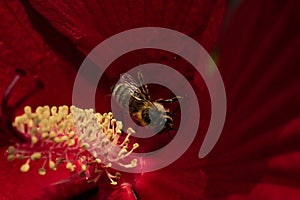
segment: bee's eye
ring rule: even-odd
[[[170,118],[165,118],[165,122],[168,124],[172,124],[173,120]]]

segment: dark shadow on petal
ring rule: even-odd
[[[82,52],[79,51],[76,47],[67,37],[63,35],[50,24],[48,20],[47,20],[40,14],[34,9],[28,0],[21,0],[20,2],[22,3],[34,28],[37,30],[44,39],[47,44],[51,47],[54,52],[61,56],[74,66],[79,67],[83,60],[85,56]]]

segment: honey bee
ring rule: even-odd
[[[160,133],[166,132],[170,135],[169,130],[176,130],[173,126],[173,122],[172,113],[161,104],[164,103],[170,103],[177,102],[181,97],[177,96],[170,99],[159,99],[151,102],[150,94],[149,96],[147,85],[143,84],[143,77],[141,72],[139,72],[138,77],[139,83],[130,75],[126,73],[122,74],[118,83],[114,86],[113,90],[112,95],[114,99],[122,108],[127,109],[129,108],[129,113],[132,119],[134,119],[137,124],[141,126],[147,126],[157,132]]]

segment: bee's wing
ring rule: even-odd
[[[140,98],[142,93],[140,89],[139,90],[140,86],[137,82],[136,79],[133,78],[130,74],[126,73],[125,73],[121,75],[119,82],[119,84],[126,84],[131,91],[132,92],[132,96],[134,96]]]
[[[128,104],[131,100],[131,99],[136,103],[138,103],[143,104],[143,100],[145,99],[141,91],[137,82],[130,74],[125,73],[121,75],[119,80],[117,84],[115,85],[113,90],[112,92],[112,96],[117,104],[118,104],[122,107],[127,109],[128,105]]]
[[[125,83],[131,86],[132,87],[139,88],[140,86],[137,82],[137,80],[130,75],[131,74],[125,73],[121,75],[120,78],[119,83]]]

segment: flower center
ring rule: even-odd
[[[130,128],[127,130],[128,134],[123,141],[120,141],[122,123],[114,119],[112,113],[104,113],[103,115],[96,113],[91,109],[81,109],[74,106],[69,107],[67,106],[54,107],[45,106],[36,108],[33,113],[31,107],[27,106],[24,109],[24,114],[16,117],[13,126],[27,138],[30,138],[29,142],[17,142],[7,150],[8,156],[8,160],[13,160],[16,158],[26,160],[24,164],[20,167],[20,171],[25,172],[30,171],[30,163],[39,160],[45,160],[37,172],[41,175],[45,175],[47,170],[57,170],[59,165],[64,165],[71,172],[78,172],[81,177],[85,178],[90,182],[96,182],[104,171],[113,185],[117,184],[116,180],[120,178],[120,173],[118,172],[113,175],[109,171],[113,163],[128,168],[132,168],[137,166],[137,160],[133,159],[130,163],[122,163],[122,160],[128,156],[138,147],[137,143],[133,144],[129,149],[129,136],[135,132]]]

